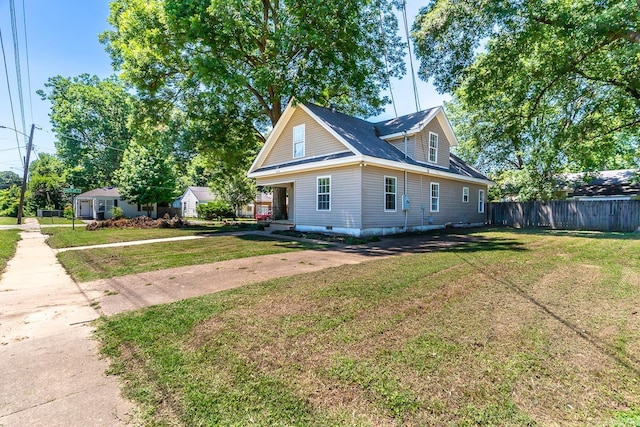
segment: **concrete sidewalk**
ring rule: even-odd
[[[0,426],[109,426],[126,425],[132,405],[121,398],[117,378],[104,375],[109,361],[100,359],[97,349],[97,342],[91,338],[92,329],[87,323],[98,317],[98,313],[90,307],[87,298],[59,264],[52,249],[47,246],[36,222],[24,227],[35,231],[22,231],[15,257],[10,261],[0,280],[0,368],[2,372],[0,386]]]

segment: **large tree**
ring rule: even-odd
[[[177,193],[176,188],[176,167],[168,145],[163,143],[157,132],[153,132],[149,138],[138,136],[134,142],[130,144],[124,154],[120,169],[115,173],[115,177],[121,197],[130,202],[139,204],[147,207],[147,215],[150,216],[154,203],[169,203],[173,201]]]
[[[63,190],[65,186],[65,178],[64,165],[57,157],[46,154],[39,154],[39,158],[30,164],[29,171],[29,180],[30,204],[33,210],[38,209],[62,209],[65,201]]]
[[[576,171],[639,166],[640,106],[640,8],[635,1],[515,1],[435,0],[420,11],[413,30],[417,54],[421,61],[420,76],[426,79],[433,78],[437,89],[454,93],[455,100],[452,117],[461,141],[461,154],[471,161],[476,160],[486,170],[498,173],[508,170],[515,171],[525,189],[524,197],[549,198],[556,174],[568,170]]]
[[[69,182],[79,188],[88,189],[114,184],[113,172],[119,168],[124,151],[131,141],[133,134],[129,126],[134,113],[135,98],[120,81],[113,77],[104,80],[86,74],[71,78],[56,76],[48,79],[45,90],[37,91],[42,98],[51,101],[52,105],[50,119],[57,139],[56,144],[57,154],[67,169]]]
[[[317,2],[294,0],[208,0],[193,2],[178,0],[113,0],[109,21],[115,29],[101,35],[122,78],[136,87],[152,114],[160,121],[166,120],[165,112],[177,108],[186,114],[183,135],[202,151],[208,151],[227,163],[243,164],[243,157],[253,156],[264,139],[263,135],[277,122],[288,102],[294,97],[302,102],[311,101],[324,105],[334,104],[347,112],[368,115],[379,112],[387,100],[379,96],[388,83],[388,75],[396,76],[403,72],[402,46],[397,36],[397,24],[390,0],[353,0]]]
[[[19,186],[22,184],[22,179],[17,173],[10,171],[0,171],[0,189],[5,189],[9,188],[14,185]]]

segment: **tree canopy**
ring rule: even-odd
[[[382,52],[387,51],[390,75],[398,75],[403,72],[401,44],[396,35],[397,23],[389,0],[346,0],[339,2],[304,2],[297,0],[213,0],[194,2],[175,0],[114,0],[111,4],[110,22],[116,30],[103,33],[102,39],[123,79],[133,84],[148,100],[170,102],[189,112],[192,119],[217,117],[234,118],[247,130],[276,123],[288,101],[294,96],[301,101],[313,101],[325,105],[333,103],[349,111],[370,114],[380,111],[386,100],[380,97],[381,90],[387,86],[386,69]]]
[[[120,168],[115,175],[120,195],[124,199],[147,207],[147,216],[151,216],[153,203],[168,203],[173,201],[176,195],[176,177],[175,164],[172,156],[166,145],[154,138],[137,138],[125,151]],[[153,136],[158,137],[157,133]]]
[[[113,172],[119,168],[124,151],[131,141],[133,134],[129,127],[134,111],[135,99],[115,77],[102,80],[95,76],[84,74],[79,76],[70,78],[60,76],[50,77],[45,85],[46,89],[37,91],[43,100],[49,100],[52,104],[50,118],[56,138],[57,155],[62,161],[68,173],[69,183],[86,190],[106,185],[114,185]]]
[[[50,209],[62,209],[65,201],[63,190],[65,186],[65,175],[64,166],[60,160],[54,156],[46,154],[39,154],[39,158],[30,164],[29,171],[29,178],[30,204],[33,210],[41,208]]]
[[[9,188],[14,185],[20,186],[22,183],[22,178],[16,173],[12,171],[0,171],[0,189],[5,189]]]
[[[455,102],[448,106],[461,144],[459,153],[468,160],[475,161],[486,171],[501,172],[511,170],[518,172],[520,181],[527,189],[525,198],[549,198],[554,178],[562,171],[588,171],[640,166],[640,6],[634,1],[515,1],[434,0],[421,10],[413,29],[417,55],[421,61],[420,74],[423,79],[432,78],[437,89],[454,93]]]

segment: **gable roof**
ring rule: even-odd
[[[111,186],[107,186],[87,191],[77,195],[76,198],[78,197],[82,198],[89,197],[108,197],[119,198],[120,194],[117,187]]]
[[[376,123],[374,125],[378,130],[380,135],[388,135],[400,133],[414,129],[421,130],[430,120],[434,114],[438,107],[428,109],[396,118]]]
[[[215,199],[217,197],[210,191],[209,187],[188,186],[183,195],[187,193],[187,191],[191,191],[194,195],[199,201],[210,201]]]
[[[431,174],[439,172],[457,177],[483,181],[487,183],[492,183],[486,176],[451,153],[449,167],[419,162],[406,155],[400,150],[381,138],[393,136],[402,136],[405,131],[409,135],[421,131],[426,125],[437,117],[446,134],[452,141],[457,142],[442,107],[437,107],[383,122],[373,123],[330,109],[313,104],[299,104],[295,106],[290,103],[271,133],[262,149],[254,161],[249,171],[249,177],[260,173],[322,162],[328,165],[332,161],[354,157],[353,161],[364,160],[380,160],[388,164],[403,167],[399,164],[414,166],[410,169],[423,172],[427,168]],[[298,159],[282,164],[259,167],[285,127],[295,108],[301,108],[348,148],[348,152]]]

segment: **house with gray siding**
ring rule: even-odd
[[[357,236],[378,235],[443,228],[447,226],[476,226],[484,224],[487,188],[493,183],[484,175],[450,152],[457,140],[441,106],[382,122],[373,123],[316,105],[291,102],[287,107],[250,168],[248,176],[255,179],[258,186],[287,189],[287,219],[294,224],[296,230],[341,233]]]
[[[147,206],[128,202],[122,198],[117,187],[109,186],[95,189],[82,193],[75,197],[75,212],[76,218],[83,219],[108,219],[112,217],[114,207],[120,207],[123,211],[125,217],[132,218],[139,216],[146,216],[148,211]],[[150,207],[151,213],[153,218],[157,217],[157,204],[155,203]]]

